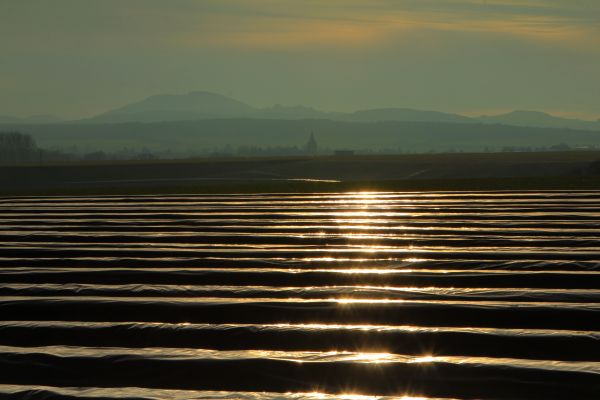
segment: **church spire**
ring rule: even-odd
[[[309,139],[305,146],[305,152],[308,154],[316,154],[318,149],[318,146],[313,132],[312,131]]]

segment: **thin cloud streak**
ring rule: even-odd
[[[359,48],[394,41],[407,32],[442,31],[496,34],[523,40],[542,41],[587,49],[598,48],[600,35],[600,1],[595,6],[580,0],[563,1],[509,0],[343,0],[255,0],[251,2],[238,0],[176,0],[167,2],[153,0],[105,1],[94,4],[94,10],[90,12],[88,2],[59,0],[51,6],[0,8],[0,35],[18,33],[20,40],[1,44],[0,48],[72,48],[89,44],[100,47],[144,48],[178,46],[193,48],[213,47],[234,48],[293,48],[310,46],[325,47]],[[36,19],[26,28],[14,24],[25,17]],[[57,12],[56,3],[70,4],[70,12]],[[45,35],[52,28],[52,36]],[[1,16],[4,10],[5,20]]]

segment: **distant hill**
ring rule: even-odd
[[[195,91],[178,95],[166,94],[155,95],[84,120],[68,122],[77,124],[84,123],[118,123],[141,122],[149,123],[158,122],[191,121],[214,119],[242,119],[297,120],[325,120],[349,122],[413,122],[459,124],[495,124],[525,127],[550,128],[600,131],[600,121],[590,121],[557,117],[543,112],[533,111],[515,111],[498,115],[486,115],[479,117],[469,117],[457,114],[406,108],[382,108],[361,110],[349,113],[324,111],[300,105],[294,106],[275,105],[271,107],[259,108],[220,94],[203,91]],[[0,124],[34,124],[59,123],[64,121],[51,116],[35,116],[24,118],[4,117],[0,116]]]
[[[89,119],[87,122],[151,122],[204,119],[209,118],[220,118],[227,117],[236,118],[248,116],[257,111],[254,107],[234,99],[218,94],[200,91],[196,91],[181,95],[155,95],[138,102],[130,104],[120,108],[112,110]]]
[[[383,121],[408,121],[461,123],[471,123],[477,121],[467,117],[459,115],[432,111],[426,111],[403,108],[382,108],[380,109],[373,109],[357,111],[346,116],[345,119],[352,121],[374,122]]]
[[[388,108],[361,110],[351,113],[327,112],[304,106],[289,106],[277,105],[265,108],[256,108],[234,99],[215,93],[198,91],[180,95],[156,95],[111,111],[95,116],[84,122],[110,122],[114,123],[127,122],[151,122],[221,118],[293,119],[325,119],[345,121],[368,122],[395,121],[431,122],[470,123],[479,121],[461,115],[430,111],[426,111],[403,108]]]
[[[565,128],[587,130],[600,130],[600,120],[596,121],[590,121],[557,117],[543,112],[533,111],[514,111],[509,113],[492,116],[482,116],[477,119],[480,121],[486,123],[503,124],[507,125],[552,128]]]
[[[383,122],[388,121],[474,124],[498,124],[528,127],[555,128],[564,128],[584,130],[600,130],[600,121],[589,121],[557,117],[546,113],[534,111],[514,111],[509,113],[491,116],[469,117],[457,114],[404,108],[389,108],[367,109],[348,113],[323,111],[302,105],[290,106],[277,105],[265,108],[258,108],[220,94],[202,91],[195,91],[181,95],[156,95],[120,108],[109,111],[80,122],[109,122],[113,123],[130,122],[150,122],[195,120],[221,118],[243,118],[297,120],[317,120],[324,119],[355,122]],[[27,121],[1,121],[0,122],[14,123]]]
[[[258,110],[251,115],[256,118],[281,119],[336,119],[337,114],[320,111],[310,107],[300,106],[289,106],[275,105],[275,106]]]

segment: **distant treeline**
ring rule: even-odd
[[[301,149],[313,132],[319,148],[318,154],[325,154],[325,149],[331,149],[330,154],[337,149],[355,150],[358,154],[370,150],[374,153],[413,153],[481,152],[488,147],[490,152],[535,150],[565,143],[572,148],[589,148],[600,146],[600,136],[598,131],[563,129],[535,128],[503,125],[390,121],[374,122],[349,122],[326,120],[213,119],[209,120],[180,121],[149,123],[72,123],[25,125],[16,124],[0,126],[0,130],[22,131],[31,134],[42,148],[67,149],[75,145],[88,152],[97,151],[118,152],[124,149],[140,149],[143,145],[156,155],[170,150],[174,154],[209,154],[229,145],[234,156],[242,146],[238,154],[264,153],[276,151],[288,153],[294,145]]]
[[[69,154],[58,151],[45,150],[38,147],[34,139],[30,135],[19,132],[0,132],[0,162],[5,164],[20,163],[38,163],[51,161],[68,160],[73,159]]]
[[[34,160],[38,155],[38,149],[32,137],[18,132],[8,132],[6,133],[0,133],[0,158],[2,161],[13,162],[27,161]]]
[[[137,151],[127,149],[117,152],[91,151],[82,153],[68,150],[43,149],[38,146],[32,136],[28,134],[19,132],[0,132],[0,163],[5,164],[35,164],[51,162],[78,161],[132,160],[151,160],[161,158],[145,149]]]
[[[363,155],[424,154],[464,153],[463,149],[454,149],[419,151],[400,148],[388,148],[352,150],[343,151],[333,148],[315,148],[309,151],[306,146],[261,146],[241,145],[236,147],[231,145],[197,148],[189,148],[187,152],[176,152],[169,150],[151,150],[144,147],[140,148],[124,148],[115,151],[97,150],[92,149],[82,150],[75,146],[59,149],[41,149],[31,135],[19,132],[0,132],[0,164],[41,164],[51,162],[89,161],[110,161],[174,159],[184,159],[202,157],[277,157],[294,156],[352,154]],[[474,152],[493,153],[526,152],[536,152],[586,150],[597,150],[596,146],[573,148],[565,143],[548,146],[520,146],[486,147]],[[589,170],[596,174],[600,174],[600,160]]]
[[[0,132],[0,163],[7,164],[40,163],[58,161],[96,161],[131,160],[183,159],[197,157],[241,156],[247,157],[282,156],[295,156],[311,154],[315,154],[316,148],[312,151],[308,151],[305,146],[301,147],[297,146],[252,146],[244,145],[237,147],[229,145],[195,149],[191,148],[186,152],[173,152],[169,149],[152,151],[144,147],[137,149],[125,147],[119,150],[112,151],[93,149],[82,150],[75,145],[66,148],[56,149],[43,149],[38,146],[34,138],[30,134],[15,131],[11,132]]]

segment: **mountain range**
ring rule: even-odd
[[[457,114],[401,108],[384,108],[361,110],[349,113],[327,112],[304,106],[287,106],[277,105],[266,108],[258,108],[234,99],[215,93],[198,91],[180,95],[155,95],[134,103],[100,114],[89,119],[85,122],[152,122],[225,118],[291,119],[323,119],[353,122],[372,122],[395,121],[418,122],[469,123],[497,124],[532,127],[582,129],[583,130],[600,130],[600,121],[590,121],[557,117],[546,113],[534,111],[516,111],[492,116],[470,117]]]
[[[265,108],[259,108],[219,94],[202,91],[194,91],[181,95],[172,95],[164,94],[151,96],[145,99],[97,115],[83,120],[69,122],[84,123],[108,123],[185,121],[215,119],[269,119],[292,120],[329,120],[349,122],[388,122],[392,121],[472,124],[495,124],[525,127],[552,128],[584,130],[600,130],[600,120],[594,121],[557,117],[543,112],[533,111],[515,111],[503,114],[489,116],[469,117],[457,114],[401,108],[383,108],[363,110],[348,113],[336,112],[327,112],[304,106],[287,106],[277,105]],[[66,122],[52,116],[36,116],[22,119],[0,116],[0,123],[49,123]]]

